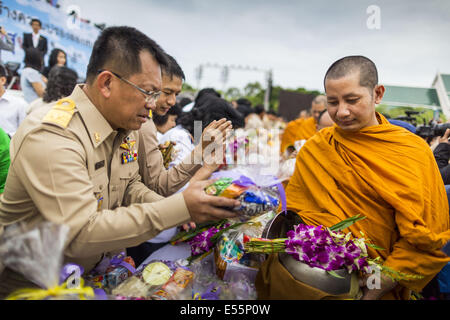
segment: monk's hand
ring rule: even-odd
[[[376,277],[378,274],[370,274],[366,275],[359,279],[359,284],[362,290],[363,294],[361,300],[377,300],[396,287],[398,283],[394,281],[390,278],[382,273],[378,273],[380,276],[380,281],[375,281],[375,285],[377,283],[380,285],[377,287],[372,287],[373,283],[369,284],[368,283],[371,279],[371,277]]]
[[[236,200],[218,196],[209,195],[205,193],[204,189],[216,181],[214,180],[208,180],[204,181],[196,181],[190,184],[182,193],[192,221],[196,223],[201,223],[211,221],[219,221],[224,219],[236,217],[238,215],[234,212],[230,209],[240,205],[240,202]]]
[[[439,143],[445,143],[450,144],[449,139],[450,133],[450,129],[446,129],[446,130],[443,136],[439,138]]]

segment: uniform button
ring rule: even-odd
[[[132,174],[132,173],[130,171],[128,174],[130,178]]]
[[[103,185],[100,185],[99,188],[101,191],[103,189]]]
[[[115,187],[114,185],[112,188],[112,191],[116,191],[117,189],[116,185]]]

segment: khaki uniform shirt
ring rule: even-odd
[[[163,158],[158,146],[157,133],[157,129],[153,121],[147,121],[139,131],[139,140],[140,142],[138,152],[139,170],[143,183],[151,189],[163,196],[169,196],[175,193],[186,184],[195,173],[201,168],[201,164],[194,164],[201,162],[201,155],[196,155],[200,161],[194,161],[192,153],[192,161],[189,157],[179,164],[166,170],[163,163]]]
[[[125,150],[121,146],[128,136],[130,144],[136,143],[131,149],[137,149],[139,144],[137,132],[114,131],[106,120],[85,94],[79,85],[69,98],[75,102],[74,114],[65,125],[64,121],[48,119],[56,105],[50,105],[39,109],[29,115],[22,124],[11,142],[11,165],[6,184],[5,192],[0,196],[0,234],[5,226],[21,221],[30,229],[37,224],[46,220],[70,226],[70,231],[64,254],[65,262],[72,262],[82,265],[87,272],[92,269],[105,253],[119,251],[123,248],[135,246],[155,236],[163,230],[188,222],[190,216],[183,197],[181,193],[165,199],[147,188],[140,180],[137,161],[121,164],[122,154]]]

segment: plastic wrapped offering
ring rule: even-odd
[[[111,291],[115,295],[125,297],[150,299],[153,294],[162,289],[162,286],[168,282],[179,265],[173,262],[167,261],[152,261],[147,264],[138,268],[134,275],[123,282]]]
[[[89,287],[83,287],[83,283],[80,270],[74,285],[66,282],[67,276],[71,274],[60,275],[61,271],[66,272],[65,268],[61,268],[65,243],[69,230],[68,226],[60,225],[50,222],[43,222],[34,229],[28,231],[23,224],[15,224],[7,227],[0,239],[0,260],[8,268],[23,275],[29,280],[40,287],[42,289],[20,289],[12,293],[7,299],[18,300],[66,299],[83,299],[95,297],[94,290]],[[60,285],[60,276],[63,283]]]
[[[239,200],[241,204],[240,207],[232,209],[238,212],[240,221],[246,221],[252,218],[270,211],[276,211],[281,203],[283,211],[285,207],[285,196],[284,189],[279,180],[273,176],[269,175],[261,175],[258,170],[246,168],[239,168],[226,171],[221,171],[213,174],[213,178],[219,178],[216,182],[205,188],[205,192],[210,195],[218,196],[222,196]]]

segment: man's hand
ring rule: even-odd
[[[369,289],[367,286],[367,280],[372,276],[376,276],[371,274],[366,275],[359,280],[359,284],[363,292],[363,296],[362,296],[361,300],[377,300],[387,293],[392,290],[396,287],[398,283],[394,281],[386,275],[379,273],[381,278],[380,281],[380,289],[375,288]]]
[[[200,181],[192,182],[182,193],[193,222],[200,223],[211,221],[218,221],[224,219],[236,217],[237,214],[224,208],[232,208],[240,205],[240,202],[236,200],[218,196],[207,195],[203,190],[214,182],[214,180],[207,180],[205,181]]]
[[[448,141],[450,134],[450,129],[446,129],[446,130],[443,136],[439,138],[439,143],[445,143],[450,144],[449,139]]]
[[[191,229],[192,229],[192,230],[196,228],[196,223],[194,222],[189,222],[191,223],[183,224],[182,226],[183,230],[188,231]]]
[[[4,27],[0,27],[0,32],[2,35],[6,35],[7,33]]]
[[[210,143],[223,144],[226,140],[228,131],[232,129],[231,121],[227,121],[225,118],[219,120],[215,120],[208,125],[203,131],[201,139],[201,145],[204,151],[208,145],[212,144]]]

